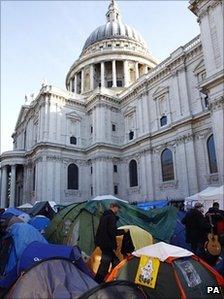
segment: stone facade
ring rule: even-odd
[[[62,90],[47,84],[43,84],[37,97],[22,106],[13,136],[14,150],[1,154],[1,206],[12,206],[39,200],[52,200],[58,203],[79,202],[103,194],[112,194],[129,201],[140,201],[165,198],[181,199],[200,191],[211,185],[222,185],[224,177],[224,151],[223,138],[224,134],[223,55],[223,1],[191,0],[189,8],[197,15],[201,34],[185,45],[181,46],[159,65],[149,52],[143,40],[133,29],[122,22],[120,13],[114,1],[110,3],[107,15],[107,24],[89,37],[78,60],[71,67],[66,78],[66,90]],[[162,155],[165,149],[169,149],[172,154],[173,179],[164,181],[162,169]],[[213,134],[217,166],[217,170],[212,172],[208,152],[208,139]],[[137,165],[136,185],[131,186],[130,163],[133,159]],[[78,176],[73,173],[78,187],[71,187],[74,183],[74,177],[69,181],[69,167],[72,163],[78,167]]]

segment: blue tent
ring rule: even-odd
[[[66,259],[70,261],[80,270],[89,276],[93,276],[91,272],[87,267],[82,259],[81,252],[78,247],[74,247],[70,246],[49,244],[44,238],[34,227],[29,224],[25,223],[16,223],[11,226],[7,237],[12,238],[13,241],[9,255],[9,259],[5,270],[3,278],[0,279],[0,287],[7,289],[12,285],[21,273],[41,262],[49,259],[56,258]]]
[[[6,215],[7,214],[11,214],[15,216],[18,216],[24,213],[24,212],[15,208],[11,207],[7,208],[3,214]]]
[[[5,239],[11,240],[11,246],[9,246],[8,257],[7,263],[5,267],[3,277],[0,281],[0,287],[8,287],[13,282],[16,277],[17,268],[17,264],[21,257],[23,252],[28,245],[34,241],[38,241],[44,243],[48,243],[46,240],[34,227],[27,223],[15,223],[8,228],[8,231],[4,238]]]
[[[80,249],[76,246],[72,247],[72,246],[61,245],[49,244],[38,242],[35,241],[27,246],[22,255],[18,264],[18,271],[20,272],[24,271],[33,266],[41,261],[47,260],[53,258],[63,258],[72,261],[74,265],[78,268],[83,272],[92,277],[92,273],[83,261]]]
[[[5,212],[1,214],[1,217],[8,216],[14,216],[18,217],[25,222],[28,222],[30,220],[30,216],[26,213],[25,212],[12,207],[8,208],[4,211]]]
[[[177,215],[177,219],[176,226],[175,226],[173,234],[170,241],[170,244],[178,246],[186,249],[191,250],[190,244],[186,243],[185,236],[186,234],[185,227],[181,222],[184,217],[186,213],[187,212],[182,211],[178,211]]]
[[[49,224],[50,223],[50,219],[45,216],[41,215],[38,215],[34,217],[29,220],[29,224],[36,228],[36,229],[42,233],[43,233]]]
[[[32,226],[30,224],[24,223],[16,223],[12,225],[11,225],[8,231],[8,236],[12,238],[13,242],[13,245],[10,254],[7,266],[5,272],[6,273],[13,269],[14,266],[16,265],[24,250],[29,244],[35,241],[43,242],[44,243],[48,243],[44,237]]]

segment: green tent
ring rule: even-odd
[[[72,204],[66,207],[55,216],[46,231],[46,237],[50,242],[60,244],[75,245],[77,244],[86,254],[90,255],[94,248],[94,238],[99,222],[100,217],[106,209],[108,209],[110,203],[116,200],[94,200],[86,202]],[[155,239],[160,241],[169,242],[176,224],[177,212],[176,208],[172,207],[167,207],[146,211],[142,210],[123,201],[118,201],[121,208],[118,213],[119,219],[116,226],[131,225],[136,225],[148,231],[153,237]]]

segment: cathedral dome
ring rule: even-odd
[[[84,45],[83,50],[84,51],[91,45],[92,45],[100,41],[110,39],[124,39],[131,40],[135,42],[140,43],[144,48],[148,48],[146,43],[140,34],[133,28],[123,23],[119,10],[115,2],[112,0],[109,6],[109,8],[107,14],[106,13],[107,23],[104,25],[100,26],[93,31],[87,39]]]

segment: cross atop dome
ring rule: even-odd
[[[108,11],[106,15],[107,20],[108,22],[117,21],[121,19],[121,15],[117,4],[115,1],[116,0],[111,0],[110,5],[109,3]]]

